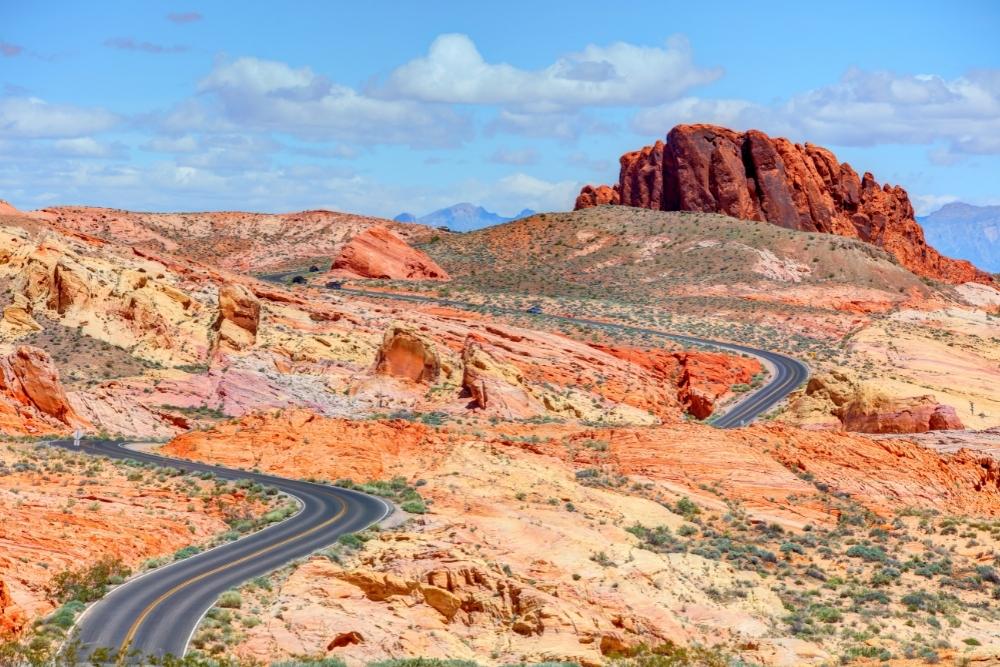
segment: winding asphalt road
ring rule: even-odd
[[[679,342],[686,345],[705,346],[754,356],[771,367],[772,375],[768,382],[719,415],[709,419],[712,425],[719,428],[731,428],[746,425],[775,406],[809,377],[808,367],[797,359],[778,353],[738,344],[666,332],[659,330],[597,320],[542,313],[534,314],[521,310],[489,306],[491,312],[523,316],[530,315],[573,324],[579,324],[606,330],[654,336]],[[341,288],[337,291],[360,296],[423,303],[434,303],[464,309],[475,309],[483,307],[476,304],[442,298],[348,288]]]
[[[149,572],[126,582],[87,609],[77,622],[82,655],[89,655],[94,649],[127,647],[138,655],[183,655],[192,634],[203,615],[215,602],[221,593],[255,577],[266,574],[292,561],[330,545],[341,535],[361,530],[383,518],[392,511],[391,505],[381,499],[351,490],[154,455],[124,448],[121,442],[83,441],[81,449],[85,453],[119,459],[129,459],[177,468],[187,472],[207,471],[227,480],[246,479],[276,488],[300,500],[301,510],[292,517],[238,540]],[[55,441],[50,444],[73,449],[72,441]]]
[[[126,449],[121,442],[83,441],[84,453],[172,466],[188,472],[208,471],[226,480],[247,479],[277,488],[301,501],[301,510],[293,517],[241,539],[141,575],[112,590],[105,598],[87,609],[76,624],[84,654],[103,646],[112,650],[125,647],[139,655],[183,655],[198,622],[223,592],[329,545],[341,535],[361,530],[385,517],[392,509],[386,501],[355,491],[177,459]],[[609,330],[661,337],[689,345],[707,346],[752,355],[768,363],[773,374],[767,383],[711,421],[714,426],[725,429],[745,425],[774,406],[808,377],[808,367],[787,355],[736,344],[603,321],[541,313],[538,317]],[[455,300],[345,288],[341,292],[365,297],[437,304],[468,309],[479,306]],[[524,311],[489,307],[495,312],[524,315]],[[73,449],[72,441],[56,441],[50,444]]]

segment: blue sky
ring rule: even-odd
[[[23,209],[70,203],[148,210],[242,209],[284,211],[318,207],[389,216],[404,210],[419,214],[460,201],[471,201],[508,215],[527,207],[542,210],[566,209],[583,183],[616,181],[618,155],[652,142],[680,122],[712,122],[826,145],[859,170],[907,188],[921,213],[954,199],[978,203],[1000,203],[1000,3],[849,2],[819,3],[608,2],[399,3],[221,2],[0,2],[0,197]]]

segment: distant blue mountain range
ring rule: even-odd
[[[440,209],[420,217],[417,217],[410,213],[402,213],[393,219],[398,222],[413,222],[436,227],[446,227],[454,231],[470,231],[534,215],[535,211],[526,208],[513,217],[505,217],[470,203],[460,203],[449,207]]]
[[[1000,206],[978,206],[958,202],[948,204],[927,216],[917,218],[924,230],[927,241],[946,256],[968,260],[981,269],[995,273],[1000,272]]]

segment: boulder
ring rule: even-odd
[[[615,185],[613,188],[606,185],[594,186],[587,185],[582,189],[580,194],[576,200],[575,210],[596,206],[611,204],[620,204],[620,198],[618,190],[619,186]]]
[[[451,276],[424,253],[411,247],[402,239],[387,228],[375,225],[355,236],[345,245],[331,267],[330,275],[341,278],[418,280],[448,281]]]
[[[874,406],[859,405],[854,403],[848,404],[847,408],[841,412],[840,417],[845,430],[866,433],[920,433],[929,431],[952,430],[960,430],[964,427],[954,408],[948,405],[938,403],[933,394],[903,399],[891,399]]]

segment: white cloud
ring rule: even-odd
[[[0,97],[0,136],[28,138],[49,138],[76,137],[106,130],[117,124],[117,116],[103,109],[51,104],[34,97]]]
[[[951,163],[962,156],[978,154],[1000,154],[1000,70],[978,70],[952,80],[933,75],[900,75],[883,71],[869,72],[851,69],[836,83],[795,95],[786,101],[767,106],[740,100],[719,100],[688,98],[639,112],[633,117],[632,126],[638,132],[663,134],[678,122],[710,122],[742,129],[753,127],[820,144],[867,146],[896,143],[926,145],[944,142],[945,146],[932,152],[932,159],[939,164]]]
[[[484,192],[473,200],[480,201],[488,208],[512,213],[525,208],[542,211],[565,210],[571,208],[574,200],[583,184],[572,180],[549,181],[521,173],[516,173],[504,177],[495,183],[484,186]]]
[[[372,144],[404,144],[412,146],[456,146],[470,137],[471,128],[469,118],[449,107],[407,101],[378,99],[364,95],[351,88],[337,84],[305,67],[295,69],[285,63],[247,57],[218,64],[198,85],[199,92],[213,96],[218,102],[225,120],[244,129],[284,132],[307,138],[334,139]],[[190,129],[214,121],[202,108],[195,119],[175,114],[167,120],[171,129]]]
[[[910,196],[917,216],[923,216],[933,212],[940,208],[946,204],[959,201],[959,197],[952,195],[915,194]]]
[[[707,123],[728,126],[735,126],[740,124],[743,114],[755,106],[751,103],[743,100],[721,99],[706,99],[686,97],[666,104],[641,110],[633,117],[632,126],[637,132],[648,134],[663,134],[675,125],[687,123]]]
[[[151,151],[167,153],[190,153],[198,150],[198,141],[194,136],[190,135],[176,137],[160,136],[152,138],[143,148]]]
[[[531,148],[521,149],[508,149],[502,148],[497,150],[490,156],[489,160],[494,163],[500,164],[517,165],[529,165],[536,164],[539,157],[537,151]]]
[[[182,53],[188,50],[188,47],[180,45],[167,46],[146,41],[137,40],[130,37],[109,38],[103,43],[106,47],[115,49],[153,54],[173,54]]]
[[[53,146],[59,154],[72,157],[93,158],[107,158],[121,155],[124,149],[123,145],[117,143],[111,144],[100,142],[91,137],[78,137],[67,139],[61,139],[53,142]]]
[[[567,54],[541,70],[524,70],[505,63],[487,63],[470,38],[463,34],[444,34],[435,39],[426,55],[406,63],[391,72],[384,84],[374,89],[379,96],[428,102],[507,106],[538,113],[550,113],[558,110],[591,106],[622,106],[658,104],[678,97],[691,88],[712,82],[722,76],[721,68],[703,68],[694,64],[689,43],[681,36],[670,37],[664,47],[646,47],[620,42],[605,46],[589,45],[580,51]]]
[[[551,138],[566,142],[575,142],[582,134],[607,133],[610,129],[608,125],[582,113],[530,113],[502,110],[485,127],[486,134],[490,136],[500,133],[512,134],[536,138]]]

